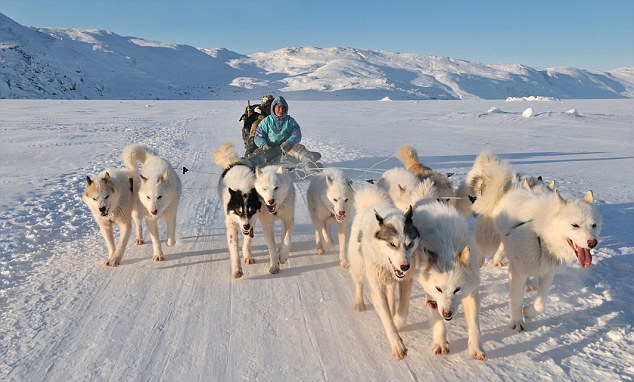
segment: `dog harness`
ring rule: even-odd
[[[508,237],[512,232],[514,230],[519,227],[520,227],[525,224],[531,223],[532,221],[532,219],[527,221],[521,222],[512,228],[505,236],[507,236]],[[542,250],[541,241],[541,240],[540,236],[537,236],[538,245],[541,253]]]

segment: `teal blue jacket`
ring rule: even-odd
[[[271,114],[261,121],[257,127],[254,139],[255,144],[260,148],[266,144],[270,147],[279,146],[286,142],[288,143],[288,147],[300,142],[302,137],[300,126],[293,118],[288,115],[288,105],[284,98],[280,96],[273,101],[271,105]],[[276,104],[281,104],[285,106],[286,110],[285,114],[280,117],[275,116],[274,109]]]

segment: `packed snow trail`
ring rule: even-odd
[[[585,152],[568,149],[582,147],[598,121],[620,131],[628,131],[632,104],[616,103],[614,114],[586,113],[584,119],[537,116],[526,122],[521,117],[522,105],[504,114],[482,115],[491,105],[487,102],[424,103],[322,102],[295,102],[292,113],[302,125],[306,146],[322,153],[324,165],[344,167],[357,186],[378,173],[350,170],[401,166],[392,156],[399,144],[412,143],[430,166],[444,172],[455,172],[455,184],[466,174],[477,152],[471,142],[489,141],[492,150],[509,154],[520,171],[556,178],[564,194],[578,197],[580,183],[596,192],[605,221],[603,239],[590,271],[569,266],[556,276],[546,312],[530,322],[530,331],[519,334],[507,329],[507,270],[483,267],[481,323],[483,344],[489,358],[485,363],[472,360],[467,353],[467,333],[462,307],[447,327],[451,353],[442,357],[432,355],[429,313],[423,305],[423,292],[415,285],[409,322],[401,333],[409,353],[402,362],[393,358],[379,319],[370,303],[364,314],[352,310],[354,290],[350,275],[339,266],[337,246],[323,256],[317,256],[305,197],[308,181],[297,182],[296,226],[290,259],[276,276],[268,273],[268,255],[259,225],[255,232],[253,265],[242,266],[245,274],[240,280],[231,279],[222,208],[215,189],[221,171],[213,165],[210,151],[228,140],[241,150],[239,115],[244,102],[106,102],[12,101],[3,103],[3,127],[10,136],[1,148],[5,159],[0,166],[7,191],[2,199],[3,220],[0,346],[0,380],[328,380],[534,380],[538,374],[546,380],[625,380],[632,377],[632,286],[618,282],[631,274],[634,243],[628,225],[633,215],[632,194],[625,184],[631,173],[615,173],[611,184],[589,174],[607,168],[631,169],[631,155],[620,143],[624,136],[611,134]],[[109,166],[121,166],[121,149],[132,142],[151,146],[177,169],[184,166],[192,170],[182,175],[183,193],[179,209],[176,246],[164,248],[165,262],[152,262],[149,236],[145,227],[146,244],[137,247],[131,241],[119,268],[104,267],[105,243],[81,198],[86,178]],[[545,137],[563,138],[567,132],[556,124],[574,125],[576,131],[563,150]],[[521,152],[510,135],[500,134],[499,129],[511,126],[522,134]],[[590,103],[563,104],[561,110],[589,108]],[[400,126],[398,132],[385,126]]]

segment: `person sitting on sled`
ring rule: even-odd
[[[302,137],[301,128],[294,118],[288,115],[288,104],[284,98],[280,96],[273,101],[271,105],[271,114],[259,123],[256,130],[254,141],[258,148],[248,157],[255,166],[263,166],[279,159],[283,153],[302,162],[317,162],[321,157],[320,153],[307,150],[305,146],[300,143]]]

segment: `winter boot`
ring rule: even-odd
[[[305,146],[301,143],[297,143],[291,147],[291,149],[286,152],[287,155],[292,157],[302,162],[317,162],[321,158],[321,154],[319,152],[315,152],[307,150]]]

